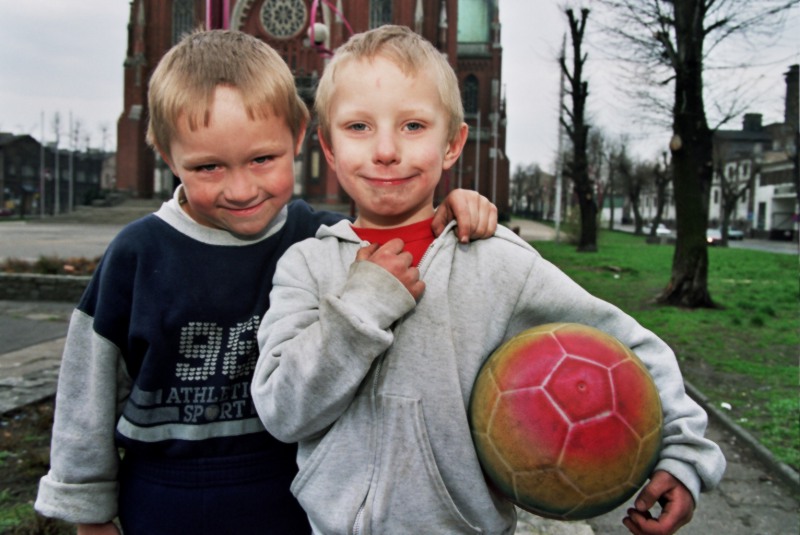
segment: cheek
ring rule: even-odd
[[[294,186],[294,173],[295,171],[293,162],[287,165],[285,169],[283,169],[278,173],[265,178],[264,186],[273,196],[281,198],[289,198],[293,194]]]
[[[217,189],[214,185],[200,182],[196,182],[190,179],[183,180],[184,192],[189,203],[197,209],[206,209],[213,205],[214,201],[218,195]]]

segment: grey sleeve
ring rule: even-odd
[[[120,406],[130,389],[130,382],[118,348],[95,333],[92,327],[92,318],[79,310],[74,310],[70,323],[59,376],[51,448],[50,470],[40,481],[38,493],[34,507],[40,514],[74,523],[101,523],[111,521],[117,514],[117,481],[118,455],[114,440],[115,428]]]

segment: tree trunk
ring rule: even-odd
[[[573,69],[571,74],[566,67],[565,58],[561,58],[561,66],[569,82],[572,99],[571,125],[566,125],[573,144],[572,178],[580,212],[580,233],[577,252],[597,252],[597,204],[595,198],[594,184],[588,173],[587,154],[587,144],[589,127],[585,119],[585,109],[588,92],[588,83],[582,80],[583,67],[585,60],[582,50],[582,41],[589,9],[582,9],[580,22],[576,19],[572,10],[567,8],[566,12],[570,24],[573,52]]]
[[[708,204],[713,175],[712,135],[705,117],[703,95],[702,59],[704,30],[703,25],[704,16],[702,0],[683,0],[674,4],[677,51],[675,62],[675,106],[673,112],[673,138],[670,143],[676,211],[677,237],[670,281],[657,300],[662,303],[692,308],[715,307],[708,290],[708,253],[705,235],[708,219]]]

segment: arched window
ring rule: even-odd
[[[172,7],[172,39],[174,45],[187,33],[191,32],[194,28],[194,0],[174,0]]]
[[[468,75],[464,81],[462,93],[462,98],[465,114],[474,114],[478,112],[478,97],[479,85],[477,77],[473,75]]]
[[[392,23],[392,0],[370,0],[370,28],[376,28],[382,25]]]

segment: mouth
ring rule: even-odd
[[[407,176],[405,177],[365,177],[365,178],[369,184],[380,187],[383,186],[392,186],[401,185],[407,183],[412,180],[415,176]]]
[[[258,213],[266,201],[265,199],[261,201],[253,204],[246,207],[226,207],[226,210],[233,215],[239,217],[247,217],[252,215]]]

